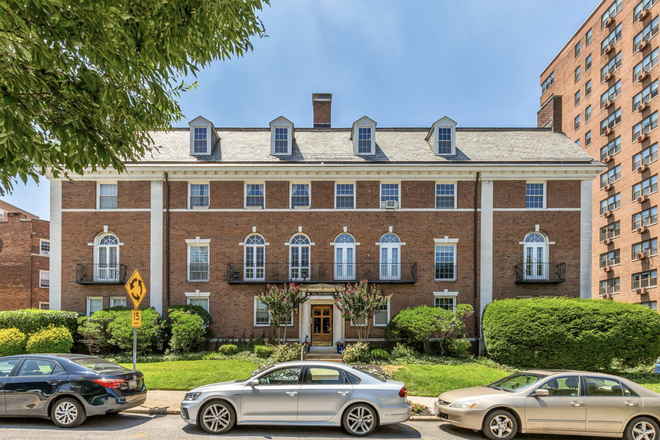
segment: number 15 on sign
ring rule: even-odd
[[[141,314],[141,310],[132,310],[131,312],[132,320],[131,318],[131,323],[133,328],[140,328],[141,326],[142,318]]]

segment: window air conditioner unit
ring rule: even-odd
[[[635,291],[636,294],[640,295],[648,293],[646,288],[637,288]]]
[[[642,234],[648,231],[648,227],[646,226],[641,226],[636,229],[636,231],[637,233]]]
[[[384,202],[384,207],[387,209],[397,209],[398,207],[398,201],[394,200],[388,200]]]
[[[641,173],[645,171],[649,168],[648,165],[649,164],[643,164],[638,167],[637,168],[637,172]]]
[[[637,78],[638,81],[643,81],[649,77],[649,72],[647,71],[645,71],[641,73],[640,74]]]
[[[603,188],[606,192],[607,191],[614,189],[614,185],[612,184],[608,184],[603,187]]]
[[[608,82],[613,79],[614,75],[611,73],[607,73],[604,78],[604,81]],[[613,100],[610,100],[608,99],[605,105],[606,108],[612,105],[613,104]]]
[[[607,163],[613,160],[613,157],[609,155],[607,156],[603,159],[604,164],[605,163]]]
[[[613,133],[613,130],[610,128],[608,128],[602,133],[607,136]]]
[[[649,16],[650,15],[650,11],[648,9],[644,9],[640,14],[638,18],[639,20],[643,20]]]
[[[646,252],[643,251],[636,254],[636,258],[639,260],[642,260],[646,259]]]
[[[607,27],[611,26],[615,24],[615,19],[612,17],[610,17],[606,20],[605,25]]]
[[[638,47],[638,51],[641,51],[648,47],[649,43],[648,40],[644,40]]]
[[[613,242],[614,241],[610,238],[608,238],[603,241],[603,244],[608,245],[612,244]]]
[[[610,265],[603,267],[603,271],[606,272],[611,272],[613,270],[612,266],[608,266]]]
[[[648,196],[647,195],[643,195],[639,197],[635,200],[639,203],[642,203],[648,200]]]
[[[644,102],[637,107],[637,111],[640,112],[641,112],[649,108],[649,106],[648,102]]]
[[[604,214],[605,217],[611,217],[613,214],[613,212],[608,210],[608,212],[607,210]]]
[[[643,142],[648,139],[649,136],[648,133],[644,133],[639,136],[638,135],[637,141],[639,142]]]

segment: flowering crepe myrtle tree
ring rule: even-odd
[[[364,343],[368,338],[372,320],[376,311],[387,304],[391,296],[384,296],[381,291],[376,286],[370,285],[365,279],[358,283],[352,284],[347,284],[344,289],[336,290],[334,294],[334,300],[337,307],[341,312],[343,319],[352,321],[356,327],[359,341]]]
[[[286,336],[288,319],[292,319],[293,314],[297,313],[300,305],[309,299],[301,292],[299,284],[291,283],[280,288],[277,286],[268,284],[266,292],[259,295],[258,298],[266,307],[268,311],[271,326],[275,327],[277,341],[280,345],[286,343]]]

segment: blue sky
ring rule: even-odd
[[[333,127],[348,126],[363,115],[368,115],[381,126],[428,126],[446,114],[462,126],[535,126],[540,94],[539,74],[598,4],[598,0],[274,0],[260,15],[266,27],[268,38],[254,40],[254,51],[241,58],[215,63],[198,74],[199,88],[183,95],[181,106],[188,120],[201,114],[219,126],[264,126],[282,114],[299,127],[312,126],[311,93],[333,92]],[[42,178],[40,184],[17,185],[14,194],[3,199],[47,219],[49,215],[48,182]]]

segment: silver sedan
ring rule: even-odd
[[[202,386],[187,393],[181,405],[181,416],[186,422],[197,425],[208,433],[221,434],[230,430],[235,424],[329,426],[342,426],[350,435],[365,436],[373,432],[377,426],[404,422],[410,418],[411,408],[406,398],[406,390],[403,383],[391,380],[385,381],[348,365],[326,362],[305,362],[301,361],[278,364],[248,379]]]

